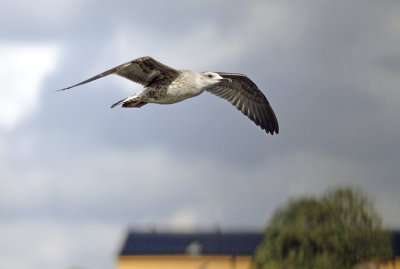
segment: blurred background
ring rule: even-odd
[[[330,187],[342,185],[355,186],[372,197],[385,227],[400,229],[400,171],[400,105],[400,3],[396,1],[234,1],[155,1],[51,0],[17,1],[3,0],[0,16],[0,268],[113,268],[116,254],[129,227],[166,227],[190,230],[219,227],[223,230],[262,230],[275,208],[292,196],[321,193]],[[247,74],[265,92],[280,122],[280,135],[269,136],[262,131],[227,102],[207,93],[172,106],[148,105],[140,109],[108,108],[114,102],[141,90],[141,86],[113,75],[65,92],[54,92],[123,63],[146,54],[172,67],[191,70],[237,72]]]

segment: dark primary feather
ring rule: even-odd
[[[115,74],[123,77],[137,83],[147,86],[155,82],[160,82],[164,80],[167,84],[171,82],[179,75],[178,71],[159,62],[150,57],[142,57],[123,64],[122,64],[104,72],[86,80],[66,88],[61,89],[60,91],[69,89],[98,79],[111,74]]]
[[[268,133],[272,134],[279,133],[279,127],[277,119],[273,110],[264,94],[259,90],[255,83],[246,76],[242,74],[216,72],[221,76],[225,78],[230,78],[233,82],[227,82],[223,81],[215,85],[206,88],[207,91],[220,97],[228,101],[256,124]]]

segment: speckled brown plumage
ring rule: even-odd
[[[157,61],[150,57],[146,56],[131,61],[117,66],[93,77],[81,82],[66,88],[61,89],[60,91],[66,90],[93,81],[111,74],[115,74],[147,87],[153,84],[164,84],[168,85],[179,75],[178,71],[163,64]]]
[[[233,73],[216,72],[224,78],[230,78],[233,82],[221,82],[215,85],[207,87],[205,90],[222,98],[228,101],[257,125],[259,126],[267,132],[273,134],[274,132],[279,133],[279,127],[277,119],[273,110],[264,94],[259,89],[253,81],[249,79],[246,75]]]

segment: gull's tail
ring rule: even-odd
[[[110,107],[113,108],[118,105],[122,104],[122,107],[134,107],[139,108],[148,103],[143,101],[142,101],[140,96],[139,95],[135,95],[121,100],[115,103]]]

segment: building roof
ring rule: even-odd
[[[263,233],[153,233],[131,232],[130,231],[119,255],[234,255],[252,256],[263,238]]]
[[[167,233],[161,233],[151,232],[147,233],[141,232],[129,232],[124,244],[119,255],[218,255],[249,256],[253,255],[257,247],[263,240],[263,233],[250,233],[246,232],[240,233]],[[400,257],[400,231],[393,232],[392,242],[393,256]]]

